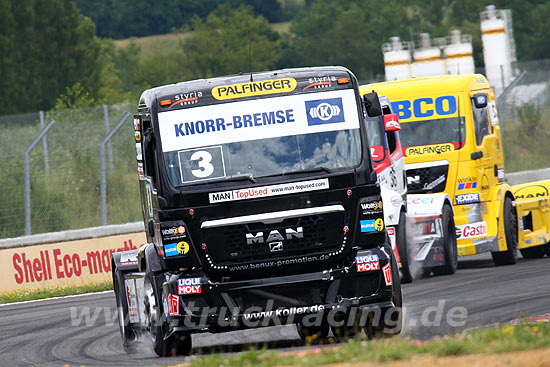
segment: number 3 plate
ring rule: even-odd
[[[179,151],[178,154],[180,166],[182,182],[189,182],[222,178],[226,176],[223,154],[221,146],[213,146],[213,147],[194,149]]]

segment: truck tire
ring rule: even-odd
[[[530,259],[541,258],[545,256],[546,251],[545,247],[548,245],[546,244],[542,245],[521,249],[520,248],[521,255],[522,253],[523,258]]]
[[[457,258],[457,251],[456,234],[454,218],[452,210],[449,205],[445,204],[443,208],[442,217],[443,236],[445,265],[432,268],[434,275],[448,275],[456,273],[458,259]]]
[[[550,242],[546,244],[545,247],[545,252],[546,256],[550,257]]]
[[[115,294],[117,308],[118,314],[119,328],[123,343],[123,348],[127,354],[137,353],[137,347],[135,331],[130,326],[128,304],[126,296],[126,289],[124,281],[124,276],[123,272],[117,269],[113,262],[112,267],[113,286]]]
[[[511,265],[517,263],[518,236],[517,217],[515,209],[512,204],[512,200],[507,196],[504,203],[503,216],[507,250],[491,253],[494,262],[496,266],[507,265]]]
[[[158,356],[162,357],[182,355],[189,355],[191,350],[191,339],[190,335],[174,333],[167,338],[165,337],[168,333],[168,326],[161,302],[159,302],[151,282],[150,276],[146,275],[144,285],[145,297],[145,309],[150,337],[153,349]],[[148,290],[153,290],[152,296],[147,296]]]
[[[413,258],[407,243],[406,230],[406,216],[404,212],[400,212],[399,224],[396,228],[396,245],[401,261],[401,283],[403,284],[412,282],[413,278],[410,267],[412,263]]]
[[[392,300],[394,307],[383,309],[378,325],[372,325],[373,318],[369,317],[365,326],[364,327],[364,331],[369,339],[387,337],[397,335],[401,332],[403,316],[402,311],[402,297],[401,280],[399,276],[399,270],[395,259],[392,255],[391,263],[392,269],[392,280],[393,284],[392,289]]]

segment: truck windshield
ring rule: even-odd
[[[159,128],[166,167],[173,186],[180,186],[227,180],[254,180],[260,177],[282,175],[319,168],[328,170],[357,167],[362,159],[357,102],[354,88],[343,90],[321,92],[216,104],[159,113]]]
[[[400,136],[403,147],[430,145],[446,143],[456,143],[458,149],[459,142],[463,143],[465,140],[465,122],[464,117],[460,117],[460,125],[457,117],[443,118],[418,121],[401,122],[401,129]]]

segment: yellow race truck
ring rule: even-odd
[[[517,193],[523,186],[511,187],[505,180],[503,151],[498,114],[493,91],[484,75],[452,75],[418,78],[372,84],[360,87],[361,94],[373,90],[388,97],[391,101],[393,112],[397,114],[401,123],[401,141],[405,158],[409,194],[446,193],[452,200],[456,230],[457,252],[459,256],[490,252],[496,265],[516,264],[518,247],[524,257],[543,257],[548,251],[550,211],[548,197],[549,180],[535,184],[547,195],[536,198],[524,196],[516,200]]]

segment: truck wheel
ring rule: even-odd
[[[153,349],[155,353],[161,357],[181,355],[189,355],[191,350],[191,339],[190,335],[173,333],[170,337],[165,338],[168,332],[168,324],[164,313],[162,309],[162,303],[158,302],[149,276],[146,273],[144,284],[145,299],[144,304],[148,328]]]
[[[400,212],[399,224],[396,228],[396,244],[401,261],[401,283],[411,283],[413,279],[411,272],[410,266],[412,263],[413,258],[409,248],[408,249],[406,234],[406,216],[404,212]]]
[[[546,244],[542,245],[521,249],[520,248],[521,255],[522,253],[523,258],[530,259],[540,258],[544,257],[545,253],[546,253],[545,248],[548,245]]]
[[[505,200],[504,205],[503,216],[507,250],[491,253],[494,262],[496,266],[516,264],[517,260],[518,238],[517,217],[516,212],[512,205],[512,201],[508,196]]]
[[[402,329],[402,298],[401,281],[399,276],[399,272],[395,258],[392,256],[391,264],[392,268],[392,280],[393,284],[392,289],[392,300],[394,307],[383,309],[380,318],[380,320],[375,320],[372,313],[367,317],[367,322],[364,328],[366,334],[369,339],[384,337],[388,337],[394,335],[398,335]],[[376,326],[372,323],[376,321]]]
[[[456,232],[453,213],[451,207],[448,205],[444,205],[443,210],[442,219],[444,250],[445,265],[432,268],[434,275],[446,275],[455,274],[457,267],[457,253]]]
[[[305,326],[301,323],[296,324],[298,334],[299,334],[300,338],[306,342],[311,342],[315,340],[323,339],[327,337],[329,332],[329,323],[324,318],[320,326],[315,325],[309,326]]]
[[[545,252],[546,256],[550,257],[550,242],[546,244],[545,247]]]
[[[123,271],[117,270],[114,263],[112,267],[113,284],[115,295],[118,314],[119,328],[123,343],[123,348],[127,354],[137,353],[136,336],[134,331],[130,326],[128,306],[128,302],[126,296],[126,289],[124,281]]]

